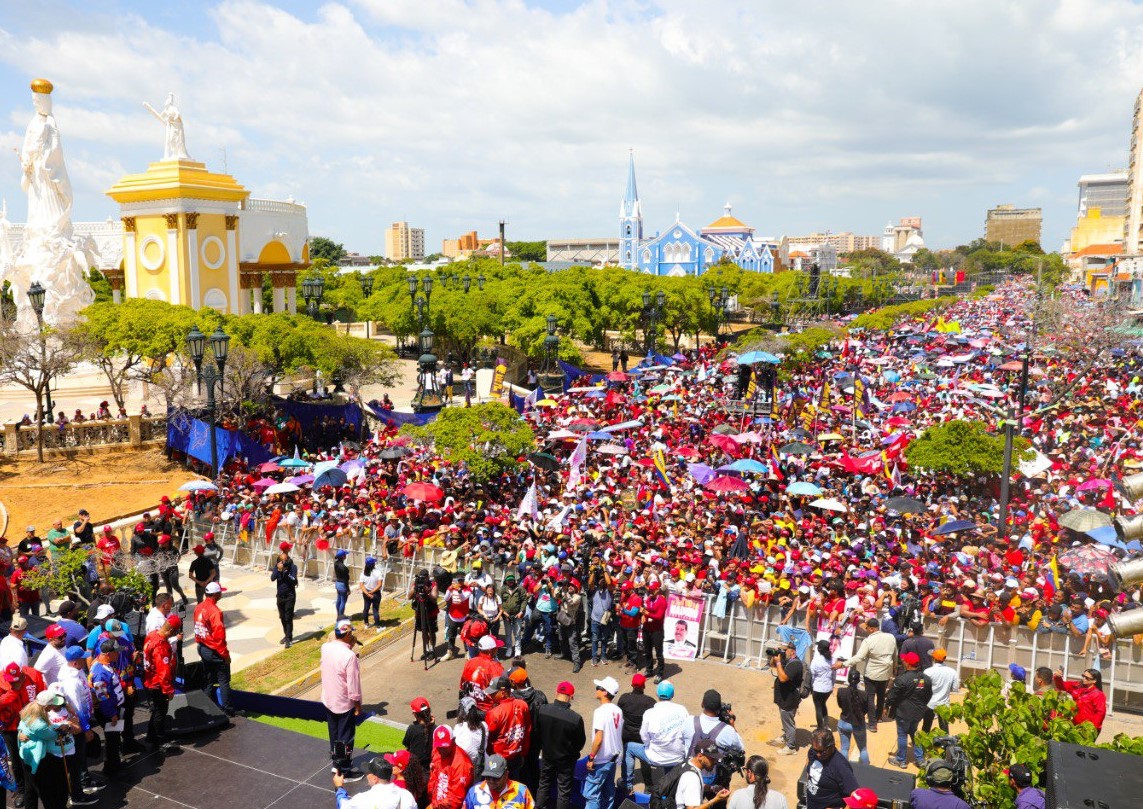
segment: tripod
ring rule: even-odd
[[[415,621],[409,662],[413,662],[417,645],[417,636],[421,637],[422,659],[425,672],[429,667],[429,660],[433,659],[435,665],[435,648],[436,642],[435,619],[430,629],[430,612],[426,594],[414,590],[414,603]]]

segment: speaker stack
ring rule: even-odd
[[[911,802],[911,794],[916,784],[916,776],[904,771],[878,767],[858,762],[850,762],[855,777],[859,786],[872,789],[877,795],[879,809],[909,809]],[[808,766],[803,771],[797,783],[797,797],[799,806],[805,806],[806,786],[808,779]]]
[[[1141,806],[1140,790],[1143,785],[1143,775],[1140,770],[1140,757],[1096,748],[1049,741],[1045,774],[1046,809],[1122,809]]]

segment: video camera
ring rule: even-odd
[[[729,724],[732,724],[736,718],[732,710],[732,705],[726,702],[722,702],[718,712],[718,719],[722,722]]]
[[[925,771],[927,782],[931,772],[941,768],[947,768],[952,774],[951,780],[947,784],[958,797],[965,799],[965,793],[964,788],[967,782],[970,763],[968,756],[960,746],[958,738],[954,736],[940,736],[932,739],[932,747],[942,753],[942,759],[931,761]]]

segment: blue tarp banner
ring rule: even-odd
[[[212,462],[210,441],[211,427],[208,423],[194,418],[182,411],[174,411],[168,419],[168,431],[167,444],[170,449],[181,452],[207,464]],[[223,464],[230,458],[236,456],[244,458],[250,466],[267,462],[272,456],[271,452],[256,441],[237,431],[231,431],[215,426],[214,431],[219,465]]]
[[[378,419],[389,426],[402,426],[406,424],[421,426],[431,423],[436,419],[438,413],[421,413],[405,412],[381,409],[378,402],[374,401],[369,403],[372,414]]]
[[[309,433],[316,422],[325,417],[330,417],[336,419],[344,417],[346,421],[358,431],[362,423],[363,416],[361,409],[355,402],[344,405],[327,405],[296,401],[276,396],[272,401],[274,406],[284,413],[287,417],[292,416],[301,424],[303,435]]]
[[[558,364],[564,375],[563,388],[563,392],[567,393],[570,388],[578,386],[576,380],[586,376],[592,385],[598,384],[603,381],[605,375],[599,374],[591,374],[568,363],[561,360],[557,360]]]
[[[525,407],[525,401],[526,397],[518,395],[510,391],[508,392],[509,401],[509,405],[519,413],[523,414]]]

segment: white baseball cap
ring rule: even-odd
[[[95,615],[96,619],[102,621],[114,615],[115,615],[115,610],[110,604],[101,604],[96,610]]]
[[[609,676],[602,679],[592,681],[595,687],[603,690],[613,696],[619,691],[619,686],[615,678]]]
[[[222,589],[218,582],[211,582],[206,585],[205,589],[205,593],[208,595],[218,594],[222,592]]]

